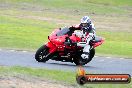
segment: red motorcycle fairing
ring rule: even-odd
[[[64,51],[65,44],[64,46],[65,38],[69,35],[60,36],[56,37],[58,36],[53,36],[53,35],[49,37],[49,39],[50,41],[45,45],[49,47],[49,52],[52,53],[56,52],[57,51]]]
[[[81,40],[81,38],[77,36],[74,34],[73,34],[69,37],[68,34],[63,35],[61,36],[57,36],[57,32],[61,31],[58,29],[54,31],[53,31],[49,37],[48,35],[49,42],[45,45],[49,48],[49,52],[52,53],[56,52],[57,51],[64,51],[65,47],[73,50],[75,47],[74,46],[70,47],[66,46],[64,43],[66,39],[66,37],[68,37],[73,41],[71,42],[80,42]]]
[[[46,45],[49,49],[49,53],[54,53],[57,49],[57,48],[53,41],[56,37],[57,40],[56,34],[59,30],[60,29],[56,29],[49,35],[51,36],[48,36],[49,41]]]
[[[49,46],[49,52],[52,53],[56,52],[57,51],[64,51],[64,49],[65,47],[70,49],[74,49],[73,45],[72,47],[69,47],[65,45],[64,46],[65,38],[69,36],[67,35],[63,35],[65,36],[58,36],[60,37],[52,36],[52,39],[50,36],[49,40],[50,40],[46,45],[48,48]],[[74,42],[79,42],[81,39],[73,34],[74,35],[70,36],[70,39]]]
[[[100,45],[104,42],[103,38],[100,42],[94,43],[93,47],[95,48],[96,47]]]
[[[48,39],[50,40],[46,45],[48,48],[49,46],[49,52],[52,53],[56,52],[57,51],[64,51],[64,49],[66,46],[64,44],[66,37],[68,37],[73,41],[71,42],[77,42],[75,43],[80,42],[81,42],[81,38],[77,36],[74,34],[73,34],[69,37],[68,34],[60,36],[55,35],[58,34],[56,33],[60,31],[60,29],[57,29],[53,31],[49,37],[48,35]],[[102,37],[101,40],[97,42],[93,42],[92,44],[94,48],[95,48],[100,45],[104,42],[104,40]],[[72,49],[74,47],[68,47]]]
[[[49,49],[49,53],[54,53],[57,49],[57,48],[50,40],[46,45]]]
[[[93,47],[96,48],[96,47],[101,45],[104,41],[104,38],[100,38],[100,41],[94,42],[93,43]]]
[[[59,37],[56,36],[50,39],[50,41],[54,43],[56,45],[63,45],[65,41],[65,38],[69,36],[67,35],[63,35],[65,36],[57,36]]]
[[[73,33],[71,37],[70,35],[70,39],[74,42],[81,42],[81,38],[77,36],[74,34]]]

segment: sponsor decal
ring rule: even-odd
[[[81,67],[79,67],[77,73],[76,80],[78,84],[82,85],[87,83],[90,84],[97,83],[95,84],[102,83],[107,83],[110,84],[108,83],[119,84],[123,84],[124,82],[124,84],[132,82],[131,81],[131,76],[128,74],[86,74],[84,69]]]

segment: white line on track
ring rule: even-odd
[[[124,58],[118,58],[121,59],[126,59]]]
[[[112,58],[110,57],[105,57],[108,58]]]
[[[16,50],[10,50],[8,51],[14,52]]]
[[[24,52],[28,52],[26,51],[21,51]]]

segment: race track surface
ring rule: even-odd
[[[35,61],[34,56],[35,52],[22,51],[8,50],[4,50],[0,49],[0,65],[9,66],[19,66],[28,67],[43,68],[54,69],[68,71],[74,71],[74,73],[77,69],[77,67],[74,63],[66,62],[61,62],[50,60],[45,63],[42,63]],[[107,57],[103,57],[95,56],[92,61],[84,66],[84,68],[87,72],[92,73],[100,73],[98,74],[106,73],[104,74],[110,73],[114,73],[112,74],[119,73],[128,74],[132,75],[132,59],[117,58]]]

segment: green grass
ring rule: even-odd
[[[126,23],[128,19],[132,19],[127,15],[130,15],[131,11],[123,7],[126,7],[130,9],[132,4],[130,0],[101,0],[103,1],[95,0],[70,0],[69,2],[66,0],[14,0],[0,0],[0,5],[4,4],[3,5],[3,7],[0,7],[0,47],[7,48],[11,48],[36,50],[39,47],[48,41],[47,36],[54,30],[52,29],[58,28],[60,27],[79,23],[80,18],[84,15],[94,12],[95,14],[91,16],[96,19],[96,16],[98,17],[98,21],[94,20],[97,22],[103,21],[108,22],[107,25],[111,22],[108,21],[114,22],[114,20],[120,20],[116,22],[124,21],[124,18]],[[105,39],[105,43],[101,46],[97,48],[97,54],[110,54],[115,56],[132,57],[132,37],[131,26],[127,25],[129,26],[126,28],[130,30],[130,32],[124,31],[120,32],[108,31],[101,31],[101,28],[99,32],[97,28],[97,35],[103,36]],[[112,19],[112,17],[109,17],[113,14],[114,14],[118,15],[116,17],[120,16],[120,18]],[[114,26],[119,26],[115,23],[109,25]],[[123,16],[118,14],[125,14],[125,19]],[[108,15],[109,19],[105,19]],[[101,17],[102,18],[100,20],[99,17]],[[95,15],[97,14],[101,14],[100,15]],[[132,20],[128,21],[128,22],[132,22],[130,21]],[[105,16],[103,15],[106,14]]]
[[[68,72],[56,70],[41,69],[33,68],[21,67],[17,66],[13,67],[6,67],[0,66],[0,76],[4,77],[13,76],[13,77],[16,76],[23,75],[27,75],[27,77],[37,77],[43,79],[53,80],[63,84],[63,83],[74,86],[76,88],[81,88],[79,87],[84,88],[130,88],[132,87],[132,83],[128,84],[87,84],[83,86],[79,86],[76,82],[76,73],[74,72],[66,71]]]
[[[85,0],[85,1],[98,4],[110,5],[121,6],[132,6],[132,1],[130,0]]]
[[[43,4],[47,4],[51,6],[53,5],[57,6],[68,5],[72,5],[76,3],[76,5],[79,5],[80,3],[84,3],[82,4],[86,3],[87,5],[87,3],[102,4],[110,5],[123,6],[131,6],[132,5],[132,1],[130,0],[99,0],[101,1],[97,0],[91,0],[93,1],[89,0],[71,0],[73,1],[69,0],[53,0],[55,1],[49,0],[38,0],[40,1],[32,0],[10,0],[12,1],[8,0],[0,0],[5,2],[9,1],[7,2],[16,2],[14,3],[21,2],[26,2],[33,3],[37,2],[38,3],[42,3],[43,1]]]
[[[105,39],[105,41],[103,45],[99,47],[97,47],[97,54],[98,52],[104,54],[102,53],[106,54],[110,54],[116,56],[123,56],[123,55],[127,57],[132,57],[132,35],[131,37],[132,33],[130,32],[131,33],[125,32],[109,32],[99,31],[101,32],[97,32],[97,34],[103,36]]]
[[[10,0],[12,1],[8,0],[0,0],[1,2],[5,2],[14,4],[15,5],[11,7],[18,7],[15,9],[26,8],[27,5],[27,8],[31,9],[33,6],[33,8],[37,6],[39,9],[39,7],[43,7],[47,9],[53,10],[61,13],[69,13],[69,15],[74,13],[78,13],[77,14],[79,13],[75,11],[78,10],[82,15],[83,13],[86,14],[92,13],[99,14],[112,14],[119,13],[117,14],[131,13],[131,11],[123,7],[127,7],[126,6],[130,8],[131,8],[132,4],[131,5],[132,1],[128,0],[109,0],[111,1],[105,0],[100,0],[102,1],[96,0],[91,0],[93,1],[89,0],[38,0],[40,1],[32,0]],[[25,3],[27,4],[24,4]]]
[[[44,21],[46,22],[35,20],[31,20],[18,18],[5,16],[1,16],[0,25],[0,46],[3,47],[22,48],[20,49],[25,48],[30,49],[34,49],[38,47],[42,44],[46,42],[47,41],[47,37],[56,26],[55,24],[52,25],[51,23]]]
[[[54,28],[58,28],[59,24],[53,22],[37,20],[33,19],[20,18],[13,16],[1,16],[0,25],[0,45],[1,47],[10,48],[28,49],[36,50],[39,47],[48,41],[47,36],[51,33]],[[132,35],[131,31],[130,33],[124,32],[113,32],[97,31],[97,34],[104,37],[105,39],[105,43],[101,46],[97,48],[97,53],[105,54],[120,55],[118,56],[132,57]]]
[[[77,74],[69,71],[65,72],[64,71],[56,70],[42,69],[34,68],[22,67],[18,66],[10,67],[6,67],[0,66],[0,76],[12,76],[16,75],[16,76],[21,74],[24,75],[33,76],[43,78],[41,77],[48,79],[46,80],[51,80],[60,81],[58,82],[64,81],[61,83],[67,83],[74,84],[76,81],[75,77],[76,75]]]

